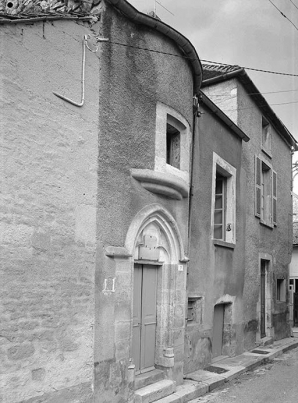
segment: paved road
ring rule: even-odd
[[[282,355],[269,364],[259,367],[255,370],[242,375],[237,379],[228,383],[222,388],[200,398],[195,399],[190,402],[195,403],[298,403],[298,348]]]

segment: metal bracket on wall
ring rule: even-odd
[[[81,90],[81,102],[78,102],[80,103],[74,101],[69,98],[55,92],[53,92],[54,95],[70,103],[75,106],[80,107],[84,106],[85,96],[85,72],[86,52],[86,47],[93,53],[97,52],[98,48],[97,46],[94,50],[91,50],[89,46],[88,45],[87,41],[90,37],[90,35],[84,35],[82,45],[83,45],[82,66]],[[97,42],[105,41],[109,41],[108,40],[107,38],[98,38],[97,36]]]

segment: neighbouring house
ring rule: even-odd
[[[184,36],[159,20],[139,12],[125,0],[79,2],[48,1],[12,2],[1,1],[0,36],[2,60],[1,73],[1,205],[1,278],[0,401],[6,403],[48,401],[79,402],[133,402],[136,389],[148,382],[164,379],[165,393],[169,394],[183,381],[188,245],[190,170],[194,117],[202,76],[201,64],[195,49]],[[138,376],[149,371],[149,376]]]
[[[242,166],[242,153],[243,143],[249,141],[248,136],[202,92],[200,104],[200,113],[194,147],[192,190],[190,224],[190,257],[187,286],[188,306],[188,315],[186,329],[185,368],[186,374],[209,364],[213,358],[223,355],[235,355],[243,352],[243,294],[245,275],[245,229],[246,225],[245,202],[247,179]]]
[[[241,164],[246,191],[242,200],[242,208],[245,213],[245,227],[241,229],[245,234],[245,247],[243,251],[245,272],[242,295],[243,323],[243,349],[249,349],[260,343],[264,343],[290,336],[288,305],[288,280],[292,249],[292,200],[291,191],[292,177],[291,173],[292,159],[292,152],[297,149],[296,141],[265,100],[243,68],[238,66],[205,64],[202,91],[225,113],[250,138],[250,142],[243,142]],[[220,273],[223,269],[219,259],[216,269]],[[228,265],[232,271],[233,262]]]
[[[289,312],[290,322],[291,326],[298,327],[298,195],[295,193],[293,193],[293,245],[292,258],[289,269],[289,293],[290,297],[289,306]]]

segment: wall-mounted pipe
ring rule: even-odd
[[[70,103],[75,106],[80,107],[82,107],[84,104],[85,98],[84,100],[85,92],[85,67],[86,51],[86,47],[87,43],[88,35],[84,35],[82,44],[83,48],[82,62],[82,66],[81,85],[81,102],[78,102],[80,103],[74,101],[69,98],[55,92],[53,92],[54,95]]]

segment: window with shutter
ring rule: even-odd
[[[272,208],[273,224],[276,225],[277,225],[277,175],[275,171],[273,171],[272,178]]]
[[[213,172],[212,195],[212,204],[211,223],[213,231],[213,239],[216,240],[234,244],[236,237],[235,229],[236,227],[236,169],[231,165],[220,157],[215,153],[213,153]]]
[[[255,159],[255,215],[260,218],[261,218],[261,205],[262,191],[261,186],[262,182],[261,177],[261,166],[262,162],[261,159],[256,156]]]
[[[271,227],[276,224],[277,197],[276,188],[276,172],[272,170],[271,164],[269,162],[258,156],[255,156],[255,216],[259,218],[261,223]]]
[[[271,127],[268,121],[265,117],[262,117],[262,149],[270,158],[271,156]]]

